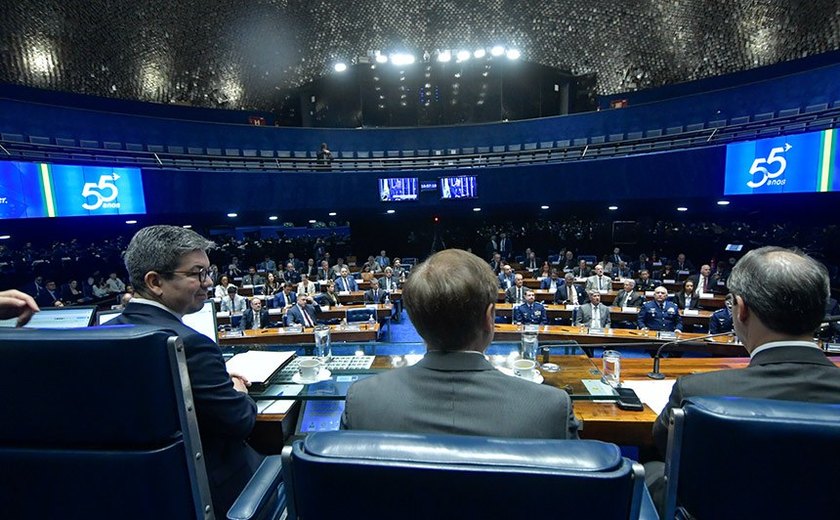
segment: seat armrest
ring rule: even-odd
[[[647,486],[643,486],[639,515],[639,520],[660,520],[660,516],[649,492]]]
[[[227,513],[227,520],[268,520],[276,518],[285,510],[286,502],[285,491],[283,483],[281,457],[278,455],[266,457],[262,463]]]

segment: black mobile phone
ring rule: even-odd
[[[617,402],[618,407],[623,410],[634,411],[643,411],[644,407],[640,399],[632,388],[618,387],[620,388],[616,388],[619,398]]]

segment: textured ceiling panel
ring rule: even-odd
[[[596,73],[598,93],[605,94],[690,80],[771,64],[840,48],[840,3],[835,0],[622,0],[604,1],[538,0],[526,2],[507,0],[413,0],[179,0],[39,1],[31,0],[5,0],[0,19],[0,81],[84,93],[159,102],[178,102],[198,105],[274,109],[281,91],[307,82],[324,73],[338,60],[350,61],[373,50],[414,52],[507,45],[520,49],[525,59],[579,73]]]

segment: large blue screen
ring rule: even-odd
[[[146,211],[141,172],[138,168],[120,168],[62,165],[0,161],[0,218],[24,218],[134,214],[142,214]]]

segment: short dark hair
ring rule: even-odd
[[[131,240],[123,256],[124,262],[129,275],[129,281],[140,294],[144,294],[147,288],[145,281],[146,274],[151,271],[155,271],[164,276],[176,269],[183,256],[196,251],[205,251],[215,248],[214,242],[206,239],[194,231],[179,226],[158,225],[146,227],[138,231]]]
[[[730,293],[743,299],[744,303],[764,325],[775,332],[797,336],[814,332],[824,317],[826,300],[829,296],[829,277],[824,265],[800,251],[771,246],[749,251],[734,267],[727,283]]]

